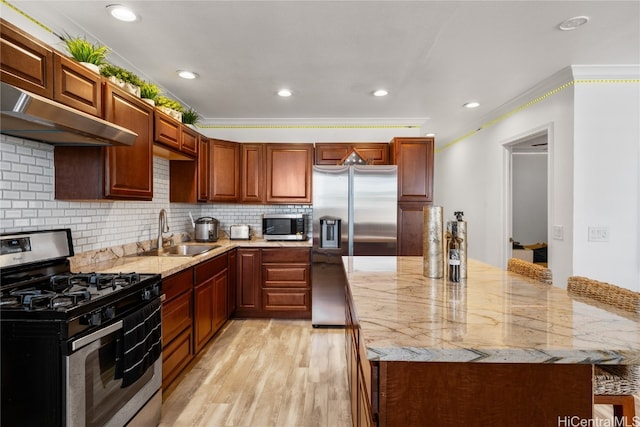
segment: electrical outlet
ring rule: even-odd
[[[588,229],[588,241],[593,242],[609,242],[609,227],[595,226],[589,226]]]
[[[564,227],[561,225],[556,225],[552,226],[552,238],[555,240],[563,240],[564,236]]]

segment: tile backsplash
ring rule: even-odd
[[[2,134],[0,141],[0,233],[61,228],[71,228],[74,247],[76,253],[153,239],[157,238],[158,216],[161,209],[167,209],[170,231],[164,235],[192,233],[189,211],[195,219],[202,216],[216,217],[226,232],[231,224],[249,224],[254,235],[261,236],[261,214],[266,213],[308,213],[307,229],[311,230],[311,205],[190,204],[169,203],[169,160],[154,156],[154,196],[152,201],[66,201],[54,199],[54,177],[53,146],[12,137]]]

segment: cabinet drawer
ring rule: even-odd
[[[276,289],[263,289],[262,293],[263,309],[268,311],[272,310],[281,311],[302,311],[309,310],[310,306],[310,294],[309,290],[303,289],[292,289],[288,290]]]
[[[162,280],[162,290],[166,298],[165,305],[178,295],[188,290],[192,290],[193,280],[193,269],[187,269]]]
[[[262,277],[263,279],[262,286],[266,288],[271,288],[275,287],[280,288],[294,288],[307,287],[309,283],[309,266],[306,264],[301,265],[291,264],[263,264],[262,269]]]
[[[262,249],[262,263],[286,263],[290,264],[297,263],[310,263],[310,249],[306,248],[280,248],[268,249]]]
[[[163,342],[167,343],[170,341],[186,328],[190,328],[192,324],[191,292],[187,293],[184,293],[168,303],[166,301],[163,305],[162,322]]]
[[[195,284],[198,285],[209,279],[213,277],[221,271],[227,268],[228,261],[228,257],[227,252],[214,258],[210,260],[203,262],[199,264],[194,268],[195,272]]]
[[[192,346],[192,337],[191,330],[190,328],[186,330],[171,342],[165,345],[162,354],[163,359],[162,368],[162,386],[166,389],[170,383],[174,380],[187,365],[193,357],[191,350]]]

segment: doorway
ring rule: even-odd
[[[546,129],[515,140],[505,145],[509,153],[509,184],[508,225],[509,246],[506,252],[507,258],[514,257],[541,264],[547,265],[548,255],[548,174],[548,149],[549,141],[548,132]]]

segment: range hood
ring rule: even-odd
[[[22,138],[49,143],[56,145],[90,145],[131,146],[135,141],[137,134],[127,129],[101,119],[79,111],[38,95],[28,92],[5,83],[1,83],[0,94],[1,102],[0,133]]]

